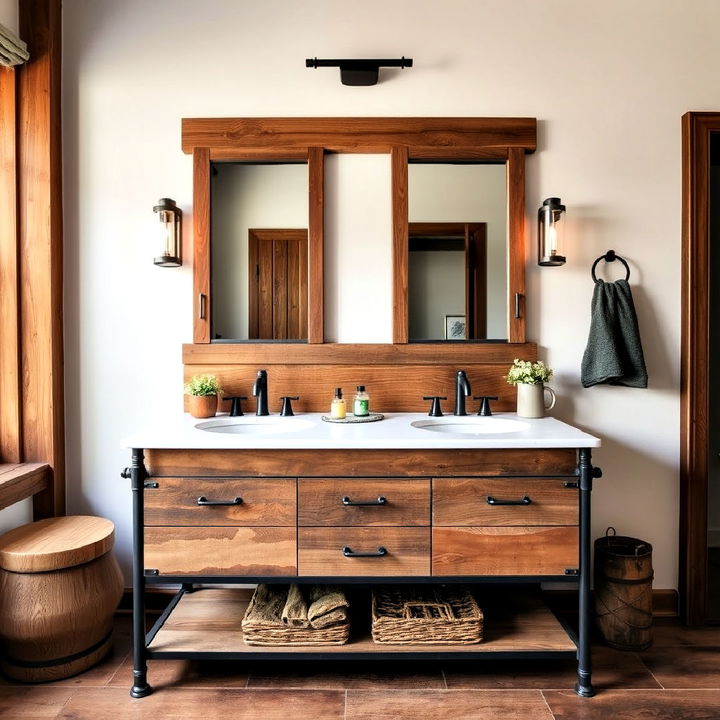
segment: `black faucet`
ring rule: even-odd
[[[457,371],[455,387],[455,405],[454,416],[466,416],[465,398],[471,395],[471,387],[464,370]]]
[[[257,378],[253,386],[252,393],[253,396],[257,397],[257,403],[256,416],[265,416],[269,415],[268,406],[267,370],[259,370],[257,374]]]

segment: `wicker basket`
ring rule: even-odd
[[[346,643],[350,633],[350,620],[324,628],[286,626],[281,619],[281,604],[270,610],[258,606],[259,589],[255,590],[242,621],[242,627],[245,644],[260,646],[315,645],[337,645]],[[287,586],[276,586],[276,592],[287,592]]]
[[[375,642],[387,644],[475,644],[482,641],[483,614],[468,589],[462,586],[381,586],[373,589],[372,598],[372,637]]]

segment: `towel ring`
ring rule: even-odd
[[[605,260],[607,262],[613,262],[616,260],[620,261],[626,270],[626,276],[625,280],[628,281],[630,276],[630,269],[627,262],[620,256],[616,254],[614,250],[609,250],[606,254],[599,257],[595,260],[592,266],[591,273],[592,279],[596,284],[598,281],[595,272],[596,267],[601,260]]]

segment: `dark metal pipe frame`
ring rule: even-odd
[[[144,483],[147,474],[143,463],[144,457],[142,449],[133,448],[130,474],[133,497],[133,684],[129,694],[134,698],[146,697],[153,691],[147,680],[147,653],[145,641],[145,589],[144,564]]]
[[[591,564],[590,556],[591,542],[590,534],[591,516],[591,498],[593,471],[591,460],[591,452],[589,448],[583,448],[579,450],[580,518],[580,550],[579,611],[578,676],[576,687],[576,693],[583,697],[591,697],[595,695],[591,680],[592,669],[590,639],[590,619],[591,615],[590,598],[590,586]]]
[[[131,469],[122,475],[131,478],[133,501],[133,684],[130,692],[132,697],[141,699],[153,691],[147,680],[147,658],[186,659],[229,659],[248,658],[248,652],[218,652],[156,651],[148,647],[185,592],[194,592],[193,583],[242,583],[273,582],[286,583],[290,580],[302,583],[327,582],[327,577],[310,577],[186,576],[167,576],[145,577],[144,560],[144,493],[146,473],[143,450],[133,448]],[[579,532],[580,545],[578,602],[579,612],[579,631],[577,639],[561,618],[559,620],[577,646],[577,651],[512,651],[492,653],[492,659],[548,659],[575,655],[578,662],[577,695],[591,698],[595,693],[591,683],[590,606],[591,547],[590,526],[592,479],[601,475],[600,469],[592,466],[590,448],[581,448],[579,452],[578,476],[580,517]],[[250,654],[253,659],[328,660],[397,659],[397,653],[374,652],[366,653],[327,653],[317,650],[306,653],[270,651]],[[145,587],[149,585],[176,582],[183,585],[146,637]],[[403,577],[399,578],[381,577],[333,577],[333,582],[360,584],[379,582],[414,583],[420,582],[443,583],[468,582],[470,578],[462,576]],[[577,576],[509,576],[473,577],[474,584],[509,584],[528,585],[549,581],[577,581]],[[450,659],[468,657],[466,652],[410,652],[402,653],[405,659]]]

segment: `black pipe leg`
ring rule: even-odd
[[[141,449],[133,449],[130,473],[133,496],[133,684],[130,691],[131,697],[136,698],[146,697],[152,692],[152,688],[147,681],[147,657],[145,641],[145,594],[143,528],[144,530],[144,483],[146,476],[146,472],[143,462],[144,457]]]
[[[595,693],[591,682],[592,666],[591,660],[590,627],[591,618],[590,595],[591,559],[590,553],[591,497],[593,470],[591,463],[591,450],[584,448],[579,451],[579,464],[580,520],[580,558],[579,603],[578,670],[578,677],[576,687],[576,693],[583,697],[592,697]]]

